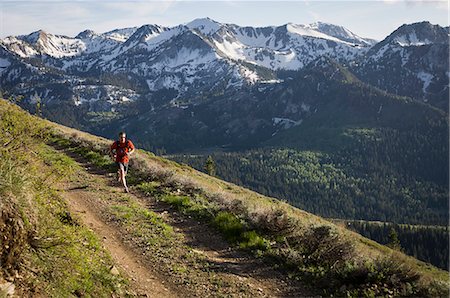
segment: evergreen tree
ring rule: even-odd
[[[399,250],[401,249],[400,241],[399,241],[397,232],[396,231],[392,226],[389,233],[389,242],[387,246],[391,247],[392,249]]]
[[[205,167],[204,168],[207,173],[211,176],[215,176],[216,172],[215,165],[215,163],[212,157],[212,156],[209,155],[205,163]]]

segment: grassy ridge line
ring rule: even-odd
[[[335,239],[355,246],[356,255],[352,259],[376,260],[384,255],[393,254],[395,258],[401,262],[413,267],[420,272],[422,282],[433,280],[447,281],[447,274],[421,262],[389,249],[357,234],[336,226],[322,219],[270,198],[265,197],[255,193],[211,177],[185,166],[157,157],[150,153],[140,151],[138,156],[133,159],[132,167],[147,178],[140,178],[141,182],[147,180],[164,180],[165,185],[171,185],[173,190],[190,193],[200,190],[202,194],[209,194],[206,198],[221,203],[223,208],[230,210],[237,206],[234,211],[239,211],[235,215],[246,220],[254,226],[264,225],[261,219],[266,220],[283,218],[284,222],[289,222],[294,225],[297,234],[306,233],[311,230],[315,231],[310,237],[317,238],[317,232],[325,231],[325,236],[338,235]],[[76,145],[81,143],[87,147],[102,152],[109,146],[111,141],[96,137],[60,126],[55,126],[60,136],[72,140]],[[191,199],[184,199],[177,196],[165,200],[188,210],[197,204],[192,204]],[[348,293],[357,295],[362,293],[352,288]],[[385,266],[386,262],[378,262],[376,270],[383,268],[378,266]],[[371,293],[378,293],[376,289],[363,289]],[[154,192],[158,185],[150,186],[150,192]],[[312,272],[314,277],[323,273]],[[163,193],[163,197],[171,194]],[[258,227],[262,230],[268,227]],[[353,270],[347,266],[346,270]],[[279,216],[273,217],[279,212]],[[287,237],[280,241],[286,241]],[[260,221],[254,219],[259,217]],[[286,236],[295,236],[291,234]]]
[[[15,286],[14,293],[17,297],[31,297],[35,296],[58,297],[81,296],[102,297],[115,295],[128,296],[127,282],[123,277],[111,273],[110,269],[113,265],[112,260],[92,231],[81,226],[76,218],[72,217],[65,203],[55,189],[53,185],[66,175],[78,170],[76,165],[62,155],[48,153],[48,147],[42,144],[47,136],[47,126],[39,119],[31,116],[27,113],[0,99],[0,128],[4,135],[4,142],[0,148],[0,241],[0,284],[6,279]],[[0,296],[8,296],[0,291]]]

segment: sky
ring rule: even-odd
[[[24,35],[41,29],[50,33],[75,37],[81,31],[88,29],[101,33],[115,29],[152,24],[171,26],[187,23],[197,18],[207,17],[222,23],[231,23],[243,26],[278,26],[288,23],[307,24],[319,21],[343,26],[359,36],[381,40],[403,24],[426,21],[443,26],[449,26],[449,1],[411,0],[345,1],[341,0],[321,1],[316,0],[290,1],[232,1],[228,0],[204,1],[171,0],[163,1],[108,1],[104,0],[96,1],[87,0],[69,1],[23,1],[19,0],[11,1],[0,0],[0,38],[12,35]]]

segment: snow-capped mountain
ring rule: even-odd
[[[139,28],[118,29],[110,32],[99,34],[89,30],[83,31],[74,38],[38,31],[26,36],[10,37],[2,40],[2,44],[8,49],[25,58],[40,56],[47,56],[63,60],[61,68],[67,68],[74,65],[80,65],[82,71],[87,71],[85,64],[78,56],[88,57],[92,53],[101,53],[98,58],[99,63],[90,63],[90,68],[97,66],[105,66],[107,70],[114,69],[117,57],[145,51],[151,56],[161,48],[165,42],[174,40],[179,37],[186,41],[186,34],[194,34],[213,50],[219,59],[223,59],[235,61],[243,61],[273,70],[280,69],[298,69],[321,55],[328,55],[339,60],[352,58],[370,43],[342,27],[321,23],[310,25],[287,24],[279,27],[253,28],[227,24],[221,24],[210,19],[206,18],[195,20],[187,24],[169,28],[156,25],[145,25]],[[254,75],[250,75],[246,80],[255,81]],[[58,63],[47,62],[48,65],[58,67]],[[133,71],[135,66],[130,64],[127,71]],[[247,70],[241,73],[253,73]],[[170,42],[176,45],[180,43]]]
[[[449,71],[448,66],[449,60],[449,29],[425,22],[408,25],[404,25],[400,27],[382,41],[373,46],[354,69],[363,80],[382,89],[394,94],[405,95],[430,103],[445,110],[448,110],[448,87]]]
[[[184,108],[190,105],[198,105],[224,96],[229,99],[254,96],[247,91],[256,88],[264,93],[282,86],[284,82],[312,63],[317,63],[324,57],[350,69],[361,81],[399,95],[406,95],[419,100],[423,100],[444,109],[448,91],[448,43],[447,28],[421,23],[402,26],[381,42],[361,37],[343,27],[320,22],[304,25],[289,23],[281,26],[259,27],[244,27],[233,24],[220,23],[207,18],[172,27],[149,24],[138,27],[118,29],[103,33],[86,30],[74,37],[70,37],[37,31],[28,35],[12,36],[0,40],[0,81],[2,93],[25,96],[23,102],[33,104],[38,97],[49,106],[63,103],[74,109],[95,112],[118,111],[132,104],[138,104],[142,110],[156,110],[162,107]],[[273,119],[290,119],[296,123],[300,120],[288,113],[283,113],[272,116]],[[317,93],[325,87],[320,84],[315,87]],[[301,111],[300,105],[286,110]]]
[[[188,27],[209,38],[213,43],[215,47],[224,57],[237,61],[244,61],[273,70],[283,69],[298,70],[321,55],[326,55],[339,60],[348,60],[353,58],[365,48],[369,47],[369,42],[361,42],[354,39],[350,42],[339,37],[330,35],[312,25],[299,25],[290,23],[279,27],[242,27],[231,24],[221,24],[209,19],[200,19],[187,24]],[[350,35],[357,37],[356,35],[347,30]],[[342,27],[334,26],[336,31],[340,28]],[[331,29],[334,25],[328,25]]]
[[[286,24],[282,26],[261,28],[243,27],[232,24],[222,24],[208,18],[204,18],[173,27],[166,27],[153,24],[130,28],[118,29],[103,33],[86,30],[73,37],[52,34],[41,30],[28,35],[8,37],[0,41],[0,45],[7,51],[20,57],[26,65],[40,68],[45,73],[51,73],[60,77],[59,82],[66,81],[60,89],[60,96],[71,99],[75,105],[85,102],[77,99],[73,86],[78,86],[87,78],[109,77],[106,84],[122,79],[120,84],[139,91],[140,95],[170,89],[175,90],[177,98],[199,98],[205,97],[202,91],[220,93],[258,83],[274,83],[281,82],[274,73],[279,70],[298,70],[315,59],[323,55],[345,62],[353,59],[368,49],[370,42],[341,27],[322,23],[307,25]],[[9,78],[6,58],[2,58],[3,85],[13,85]],[[14,91],[27,90],[34,95],[33,86],[24,87],[22,82],[21,87],[15,86]]]

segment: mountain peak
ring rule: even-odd
[[[392,33],[384,40],[380,44],[390,43],[395,44],[402,46],[419,46],[427,44],[438,43],[448,43],[448,30],[445,28],[438,25],[434,25],[427,21],[415,23],[409,24],[404,24],[397,29]]]
[[[196,29],[200,31],[202,33],[206,35],[210,35],[218,31],[222,26],[222,24],[207,17],[205,18],[199,18],[192,21],[186,24],[186,26],[190,29]]]
[[[20,40],[21,39],[31,44],[35,44],[40,40],[46,40],[48,37],[48,35],[44,30],[40,29],[40,30],[33,32],[28,35],[20,36]]]
[[[98,34],[92,30],[88,29],[79,33],[75,38],[78,39],[90,39],[96,36],[98,36]]]
[[[165,30],[165,28],[158,25],[148,24],[147,24],[140,27],[136,30],[134,32],[128,39],[125,43],[129,43],[128,44],[136,42],[144,42],[151,36],[159,35],[159,34]]]

